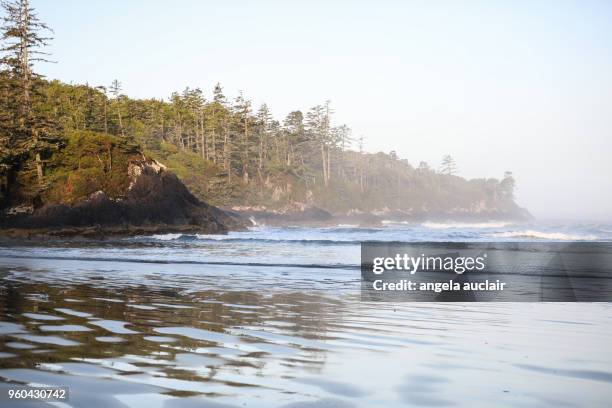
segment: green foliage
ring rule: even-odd
[[[45,202],[64,203],[71,203],[87,197],[96,191],[104,191],[110,198],[118,198],[124,195],[129,184],[128,167],[131,160],[141,159],[139,148],[136,144],[119,137],[87,131],[74,131],[66,133],[66,146],[51,158],[48,164],[46,176],[50,184],[43,196]]]
[[[212,101],[208,102],[199,88],[174,92],[167,101],[152,99],[132,99],[121,93],[121,83],[116,79],[108,86],[70,85],[55,81],[48,82],[32,71],[32,61],[44,61],[42,49],[49,39],[40,34],[49,28],[39,20],[27,0],[12,0],[2,3],[5,13],[2,35],[0,82],[0,208],[8,203],[75,202],[99,190],[114,198],[122,197],[129,185],[128,166],[145,152],[168,166],[201,199],[219,205],[265,206],[271,209],[287,207],[297,202],[316,205],[335,211],[393,209],[411,212],[511,211],[517,208],[513,200],[515,181],[508,171],[501,182],[495,179],[467,180],[456,176],[457,166],[451,155],[445,155],[439,172],[422,162],[416,170],[394,152],[370,154],[363,152],[363,136],[356,141],[347,125],[333,123],[333,111],[330,100],[305,112],[293,111],[283,121],[275,120],[266,105],[253,109],[252,102],[241,93],[231,104],[218,83],[214,86]]]
[[[453,161],[446,160],[444,170],[436,171],[424,162],[416,169],[393,152],[372,154],[350,150],[352,139],[346,126],[332,127],[329,105],[316,107],[305,116],[300,111],[291,112],[283,123],[275,121],[265,106],[249,117],[248,104],[240,98],[234,106],[228,106],[218,87],[215,101],[206,103],[199,92],[187,89],[181,94],[174,94],[170,102],[155,100],[134,100],[124,96],[110,101],[102,90],[82,85],[75,86],[52,81],[42,88],[54,120],[62,126],[65,146],[61,151],[49,154],[45,169],[48,185],[42,196],[44,200],[56,202],[73,202],[101,189],[113,197],[120,197],[126,186],[127,163],[140,147],[145,153],[164,164],[179,177],[199,199],[221,206],[265,206],[270,209],[283,208],[297,202],[315,205],[339,212],[351,209],[370,210],[389,208],[417,213],[422,211],[437,212],[516,208],[512,198],[515,181],[507,174],[505,180],[466,180],[453,174],[456,168]],[[119,103],[122,114],[122,125],[126,136],[122,136],[118,116],[110,113]],[[22,184],[35,183],[31,177]],[[110,134],[99,133],[105,127]],[[109,158],[112,154],[112,169]]]
[[[456,176],[457,167],[450,154],[444,157],[439,172],[423,162],[416,170],[394,152],[370,154],[363,152],[363,136],[358,139],[358,151],[351,150],[355,141],[347,125],[334,123],[330,100],[305,112],[293,111],[282,121],[276,120],[265,104],[256,109],[242,93],[230,103],[219,83],[214,86],[211,102],[206,101],[202,89],[186,88],[181,92],[174,92],[167,101],[152,99],[132,99],[122,93],[121,83],[116,79],[108,86],[70,85],[55,81],[44,81],[32,71],[32,61],[43,60],[41,50],[48,39],[39,34],[48,27],[38,19],[27,0],[15,0],[3,3],[6,15],[3,30],[2,62],[5,68],[0,73],[0,200],[6,201],[7,195],[14,202],[75,202],[99,190],[114,198],[120,198],[127,189],[129,161],[140,156],[141,150],[168,166],[198,198],[218,205],[265,206],[272,209],[290,206],[296,202],[321,206],[332,211],[390,209],[417,212],[479,211],[494,208],[513,208],[514,180],[509,172],[503,180],[466,180]]]
[[[204,201],[210,201],[211,197],[208,191],[211,178],[215,177],[218,170],[214,164],[204,160],[196,153],[182,150],[172,144],[165,142],[161,142],[154,148],[147,149],[146,152],[149,156],[162,163],[172,170],[186,185],[190,186],[190,190],[195,196]]]

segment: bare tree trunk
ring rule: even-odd
[[[204,135],[204,133],[201,133],[200,136],[201,153],[201,157],[204,159],[207,159],[207,152],[206,143]]]
[[[161,119],[161,133],[162,141],[165,142],[165,118],[162,110]]]
[[[200,133],[201,141],[202,153],[202,157],[207,160],[209,159],[209,154],[208,143],[205,132],[204,125],[204,116],[203,109],[200,109]]]
[[[244,149],[243,170],[242,169],[244,183],[249,184],[249,174],[248,169],[249,155],[249,151],[248,128],[248,118],[249,117],[245,116],[244,129]]]
[[[23,4],[23,15],[19,25],[19,29],[23,35],[20,35],[19,50],[22,88],[23,94],[23,100],[20,105],[20,115],[19,120],[21,130],[26,130],[26,122],[30,115],[31,105],[31,99],[30,92],[32,83],[31,78],[31,73],[29,63],[29,54],[27,33],[29,33],[29,23],[30,19],[29,10],[29,1],[25,0]]]
[[[104,120],[104,133],[107,134],[108,134],[108,130],[107,111],[107,104],[106,95],[104,98],[103,110]]]
[[[227,126],[227,122],[225,120],[224,125],[224,144],[223,148],[224,154],[224,167],[227,172],[227,181],[229,185],[231,182],[231,153],[230,149],[231,149],[228,132]]]
[[[213,106],[212,119],[212,124],[211,151],[210,156],[212,160],[215,165],[217,163],[216,146],[216,107]]]
[[[35,155],[35,162],[37,174],[38,182],[39,186],[42,187],[44,183],[44,173],[43,164],[40,152],[36,150]],[[33,138],[34,144],[37,144],[38,140],[38,133],[34,129],[33,134]]]
[[[327,150],[327,181],[326,185],[328,185],[330,181],[331,177],[331,149],[328,145]]]
[[[325,187],[329,186],[328,185],[328,181],[327,170],[328,170],[327,163],[325,148],[325,146],[323,142],[322,142],[320,147],[321,147],[322,160],[323,174],[323,179]]]
[[[264,136],[263,133],[260,137],[259,147],[258,170],[258,176],[261,184],[263,181],[263,165],[264,145],[263,147],[264,139],[263,141]]]
[[[112,148],[110,144],[109,143],[107,150],[108,150],[109,160],[109,170],[112,171]]]
[[[122,137],[125,137],[124,129],[123,128],[122,117],[119,104],[118,105],[119,101],[117,99],[117,112],[120,131]]]
[[[360,183],[360,190],[363,195],[364,191],[364,175],[363,166],[360,166],[360,173],[359,177]]]
[[[177,137],[181,147],[181,149],[185,150],[185,145],[182,133],[182,121],[180,113],[178,113],[177,116],[177,120],[175,132],[177,133]]]

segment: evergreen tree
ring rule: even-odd
[[[39,19],[33,8],[30,7],[28,0],[3,1],[2,6],[4,13],[2,29],[2,56],[0,60],[3,70],[2,79],[2,91],[6,93],[7,98],[3,98],[3,110],[10,113],[2,115],[4,142],[8,147],[9,153],[3,155],[3,166],[10,167],[7,161],[33,160],[39,187],[44,187],[44,156],[59,146],[55,123],[44,112],[44,97],[39,90],[42,86],[41,76],[33,71],[33,63],[38,62],[48,62],[41,48],[47,45],[51,37],[45,37],[42,33],[51,31],[49,27]]]
[[[310,109],[310,110],[307,114],[307,132],[312,143],[318,146],[321,159],[319,163],[321,168],[323,183],[326,188],[329,184],[330,178],[330,150],[331,132],[330,133],[331,111],[329,100],[323,105],[318,105]]]
[[[112,102],[115,108],[118,121],[118,125],[121,136],[125,137],[122,114],[121,109],[121,99],[120,101],[121,96],[122,84],[117,80],[119,79],[114,79],[109,87],[110,92],[113,97]]]
[[[304,117],[301,111],[293,111],[288,114],[283,123],[285,135],[287,142],[287,166],[290,167],[294,165],[299,167],[298,171],[302,173],[304,165],[304,154],[307,149],[307,144],[308,140],[305,133],[304,121]]]
[[[29,0],[14,0],[1,3],[5,13],[3,18],[2,33],[3,46],[1,50],[4,56],[0,60],[12,75],[13,85],[16,89],[15,95],[19,103],[19,126],[24,129],[32,108],[32,97],[34,80],[40,76],[32,71],[33,63],[39,61],[48,61],[42,56],[49,55],[39,49],[46,46],[51,38],[42,36],[41,31],[51,31],[49,27],[39,19],[37,15],[29,5]]]
[[[360,192],[363,194],[365,191],[365,183],[366,177],[365,168],[367,164],[367,160],[365,164],[362,159],[359,162],[359,180]],[[364,156],[364,136],[362,135],[361,134],[358,140],[359,156]]]
[[[299,110],[288,113],[281,126],[264,103],[254,114],[250,101],[241,94],[230,104],[218,82],[208,103],[199,88],[187,88],[164,99],[132,99],[122,94],[120,81],[116,80],[107,88],[65,84],[58,81],[45,81],[33,71],[33,62],[45,60],[43,49],[49,39],[41,35],[49,28],[40,21],[26,0],[11,0],[2,4],[5,14],[1,31],[0,78],[0,202],[6,199],[10,180],[14,180],[16,194],[33,202],[35,197],[50,197],[51,189],[44,190],[45,182],[54,181],[65,154],[51,157],[52,150],[62,147],[58,134],[85,134],[95,142],[98,132],[131,137],[139,142],[145,152],[168,164],[194,191],[206,193],[205,199],[221,205],[251,205],[280,206],[298,202],[318,205],[333,210],[385,208],[388,204],[411,211],[443,210],[449,206],[467,208],[475,203],[493,207],[500,203],[512,209],[515,178],[508,171],[501,182],[495,179],[469,180],[456,177],[457,167],[451,155],[445,155],[438,173],[423,162],[416,170],[394,152],[370,154],[363,151],[363,135],[355,142],[348,126],[332,123],[333,110],[329,101],[311,108],[305,115]],[[113,142],[108,142],[108,169],[113,167]],[[54,165],[45,169],[45,164],[50,158]],[[138,152],[137,144],[124,142]]]
[[[248,185],[250,178],[249,172],[251,157],[251,143],[250,139],[251,135],[251,101],[244,98],[242,92],[240,92],[234,103],[233,110],[235,114],[235,127],[240,137],[239,148],[240,146],[240,158],[242,166],[241,171],[244,183]]]
[[[101,94],[99,99],[101,100],[102,110],[101,108],[102,118],[101,118],[103,125],[103,131],[106,135],[108,132],[108,111],[107,113],[108,104],[107,91],[106,87],[102,86],[95,87]]]
[[[507,171],[504,173],[504,177],[500,183],[501,192],[506,197],[504,198],[513,199],[514,197],[515,180],[511,171]]]
[[[214,147],[213,162],[217,163],[222,162],[224,171],[226,172],[227,184],[231,184],[233,146],[234,144],[231,132],[231,113],[221,85],[217,83],[214,88],[213,93],[213,101],[210,108],[211,113],[209,123],[209,128],[212,132],[211,137],[211,142]],[[217,129],[219,129],[220,140],[219,145],[217,149]]]
[[[271,128],[273,120],[272,116],[266,104],[262,104],[257,112],[256,118],[257,132],[257,167],[258,177],[261,184],[263,181],[264,163],[268,156],[268,147],[270,140],[271,132]]]
[[[219,152],[219,138],[222,133],[224,128],[223,124],[226,119],[226,107],[225,109],[226,100],[221,86],[218,82],[213,89],[213,99],[211,103],[206,104],[203,108],[203,117],[206,136],[209,141],[209,146],[207,155],[207,159],[212,161],[213,163],[217,163],[220,156],[222,156]]]
[[[451,155],[447,155],[443,156],[440,168],[440,173],[449,176],[455,175],[457,172],[457,167],[455,162]]]
[[[431,169],[428,163],[424,161],[421,161],[418,166],[417,171],[424,173],[431,171]]]

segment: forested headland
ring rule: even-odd
[[[0,209],[7,211],[26,211],[58,203],[73,205],[100,191],[119,201],[126,190],[129,161],[143,154],[162,163],[175,173],[198,199],[215,205],[238,210],[291,212],[316,207],[335,213],[394,213],[409,217],[459,218],[464,216],[504,219],[528,217],[528,213],[514,203],[514,179],[509,171],[500,179],[467,179],[457,176],[457,166],[451,156],[446,155],[438,167],[422,162],[416,166],[392,153],[368,153],[363,150],[363,137],[354,135],[348,125],[335,123],[332,103],[328,101],[307,109],[293,111],[283,118],[276,118],[265,104],[255,107],[245,94],[226,96],[220,84],[208,84],[206,88],[188,87],[163,99],[135,99],[125,95],[120,80],[107,84],[68,84],[44,78],[35,72],[34,65],[51,58],[43,53],[51,32],[25,0],[4,3],[0,81]]]

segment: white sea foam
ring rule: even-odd
[[[197,239],[208,240],[214,240],[221,241],[230,239],[234,239],[237,237],[227,234],[229,235],[222,235],[202,234],[196,234]]]
[[[167,241],[170,240],[175,240],[181,237],[182,235],[183,234],[173,233],[169,233],[167,234],[158,234],[151,236],[155,239]]]
[[[227,235],[202,234],[192,234],[170,233],[165,234],[160,234],[152,235],[151,238],[163,241],[169,241],[178,240],[184,237],[194,237],[198,239],[215,240],[224,240],[232,238]]]
[[[436,229],[459,228],[503,228],[509,226],[513,224],[512,222],[506,222],[500,221],[496,222],[490,221],[492,222],[468,223],[447,223],[425,222],[421,224],[424,228]]]
[[[595,240],[599,239],[596,235],[588,234],[584,235],[576,234],[569,234],[558,232],[546,232],[534,230],[524,230],[522,231],[509,231],[490,234],[490,236],[497,238],[531,238],[547,240],[564,241],[572,241]]]

